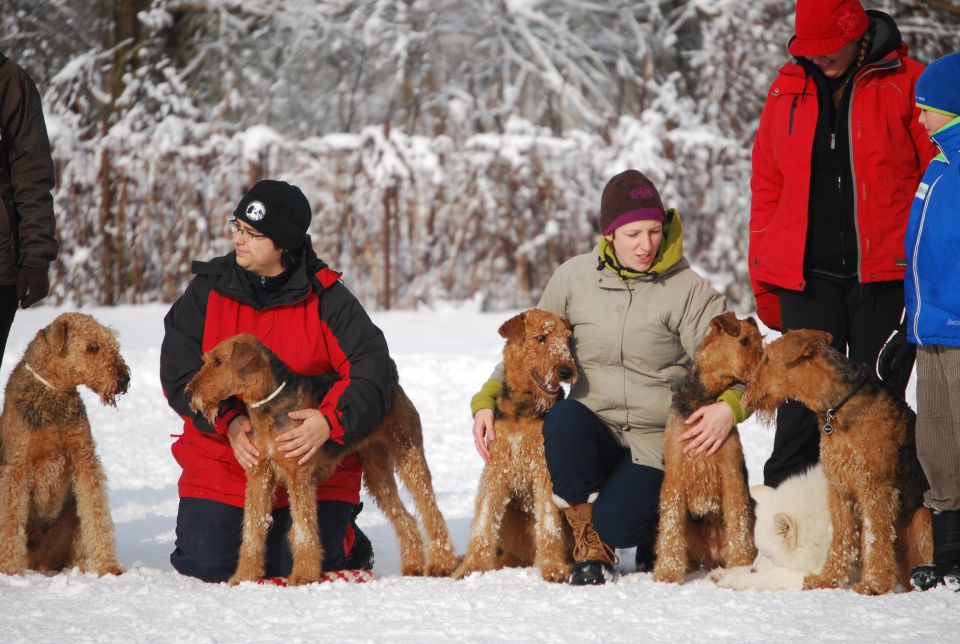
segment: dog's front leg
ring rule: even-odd
[[[9,464],[0,466],[0,574],[21,574],[26,570],[27,554],[27,527],[31,485],[29,472],[24,468]]]
[[[478,490],[470,543],[463,560],[454,573],[454,578],[461,579],[475,572],[484,572],[496,568],[495,558],[501,524],[509,499],[509,486],[506,474],[493,460],[484,468]]]
[[[237,570],[228,583],[233,586],[245,581],[256,581],[264,576],[266,534],[272,522],[271,512],[275,486],[275,481],[269,460],[263,460],[247,471],[242,539]]]
[[[839,588],[847,581],[849,568],[859,555],[856,537],[856,517],[853,506],[853,500],[848,498],[831,482],[828,487],[828,502],[833,528],[831,543],[823,569],[819,573],[807,575],[804,579],[803,589],[832,588]]]
[[[289,493],[292,524],[288,534],[288,540],[293,560],[293,566],[288,581],[288,585],[298,585],[319,582],[321,574],[321,567],[324,555],[318,527],[317,505],[313,480],[313,468],[300,466],[295,463],[285,467],[287,489]]]
[[[899,508],[899,495],[889,484],[885,485],[879,481],[871,480],[864,485],[865,495],[861,495],[860,504],[862,519],[861,541],[862,545],[862,572],[861,581],[853,585],[853,591],[866,595],[875,595],[891,593],[896,582],[897,572],[895,557],[895,521]]]
[[[661,489],[659,525],[656,546],[656,560],[653,573],[653,579],[660,582],[681,583],[686,573],[689,559],[687,551],[687,537],[686,533],[687,509],[683,495],[681,482],[671,475],[668,471]]]
[[[552,493],[552,483],[548,474],[534,483],[536,550],[534,565],[539,568],[543,579],[552,582],[566,582],[571,576],[572,566],[569,562],[563,526],[565,519],[561,517],[559,510]]]
[[[745,480],[741,473],[743,469],[743,461],[741,456],[738,468],[721,473],[723,523],[724,527],[725,557],[724,565],[728,567],[750,565],[758,554],[754,542],[754,516]],[[726,440],[731,440],[732,436]]]
[[[117,560],[113,525],[106,492],[106,478],[102,470],[99,460],[91,450],[82,452],[74,457],[73,466],[73,482],[80,528],[81,551],[83,556],[80,565],[81,570],[93,572],[98,575],[111,574],[122,574],[124,569]]]

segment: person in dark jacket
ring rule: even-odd
[[[0,361],[3,356],[8,335],[18,306],[26,308],[42,300],[49,292],[48,267],[59,251],[56,239],[52,191],[55,179],[53,162],[42,109],[40,95],[33,81],[23,69],[0,53]]]
[[[241,198],[231,221],[235,251],[206,263],[194,262],[195,277],[166,315],[160,362],[161,383],[169,404],[184,420],[184,430],[171,449],[182,470],[178,485],[180,500],[172,565],[181,573],[212,582],[226,581],[235,573],[240,548],[246,477],[244,471],[266,456],[257,452],[247,435],[251,430],[243,401],[233,398],[223,403],[213,426],[190,408],[183,389],[202,365],[202,354],[235,333],[252,332],[295,372],[306,375],[336,372],[341,378],[316,409],[297,410],[289,416],[300,424],[280,435],[280,457],[306,462],[317,450],[353,443],[374,429],[388,413],[392,389],[390,359],[385,338],[337,274],[315,256],[307,231],[312,216],[309,203],[299,188],[282,181],[262,180]],[[318,518],[324,552],[323,570],[371,567],[372,549],[353,521],[359,509],[360,462],[350,454],[331,477],[317,486]],[[285,535],[291,524],[286,490],[278,490],[267,546],[266,577],[288,577],[293,561]]]
[[[923,66],[909,58],[894,20],[882,12],[865,11],[858,0],[797,0],[794,35],[788,49],[795,59],[782,67],[766,98],[753,150],[749,267],[760,319],[771,328],[782,330],[809,328],[831,332],[834,348],[853,360],[873,365],[885,340],[898,325],[903,308],[904,234],[914,192],[934,148],[920,124],[911,96]],[[797,402],[789,402],[778,410],[774,449],[763,470],[766,484],[773,486],[819,461],[819,436],[815,415]],[[907,383],[905,378],[888,384],[902,397]]]

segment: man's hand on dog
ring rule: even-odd
[[[679,442],[690,441],[682,450],[686,454],[711,456],[719,450],[734,426],[734,418],[733,411],[727,403],[721,401],[702,407],[689,416],[684,422],[688,425],[694,425],[678,437]]]
[[[298,458],[298,465],[304,465],[330,437],[330,427],[325,417],[316,409],[308,408],[289,412],[288,417],[292,420],[302,420],[301,424],[277,436],[278,449],[288,458]]]
[[[487,444],[495,439],[494,422],[494,412],[490,409],[479,409],[474,417],[474,421],[473,432],[476,449],[483,459],[485,463],[489,461],[491,455]]]
[[[232,420],[228,426],[227,435],[230,444],[236,458],[239,463],[244,469],[248,469],[256,465],[259,461],[260,455],[258,451],[250,440],[248,435],[252,430],[252,426],[247,415],[239,415]]]

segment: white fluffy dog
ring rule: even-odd
[[[750,589],[769,590],[802,589],[804,576],[818,572],[823,568],[831,539],[832,527],[828,504],[828,491],[827,484],[821,465],[815,468],[787,479],[776,489],[765,486],[753,486],[750,491],[756,502],[755,542],[759,553],[753,565],[716,570],[711,576],[718,586],[739,590]]]

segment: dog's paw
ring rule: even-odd
[[[261,574],[249,574],[238,571],[226,582],[231,586],[236,586],[243,582],[251,581],[249,582],[257,581],[264,576]]]
[[[24,573],[26,569],[25,565],[10,561],[0,561],[0,574],[9,575],[19,575]]]
[[[401,576],[425,576],[425,565],[421,562],[416,562],[412,563],[401,563]]]
[[[116,561],[96,565],[91,571],[99,576],[110,575],[121,575],[125,573],[126,569]]]
[[[450,551],[443,549],[435,549],[429,556],[425,571],[425,575],[433,577],[447,577],[454,573],[458,566],[457,560]]]
[[[803,586],[804,590],[840,588],[845,581],[830,575],[815,574],[804,577]]]
[[[684,582],[685,572],[684,566],[659,558],[655,564],[652,577],[654,581],[665,583],[680,583]]]
[[[320,580],[320,574],[312,575],[314,574],[292,572],[286,581],[288,586],[295,586],[304,585],[312,583],[318,583]]]
[[[719,567],[712,570],[706,575],[707,579],[712,582],[716,584],[720,583],[723,578],[730,576],[731,570],[723,567]]]
[[[540,570],[542,578],[547,582],[558,583],[564,583],[569,580],[572,572],[572,566],[562,563],[550,563],[541,565]]]
[[[458,580],[462,579],[469,576],[474,573],[481,573],[493,568],[491,567],[485,567],[477,564],[476,562],[465,560],[453,571],[453,577]]]
[[[887,594],[893,591],[893,579],[886,583],[884,583],[879,580],[864,580],[853,584],[852,589],[858,594],[871,596]]]

